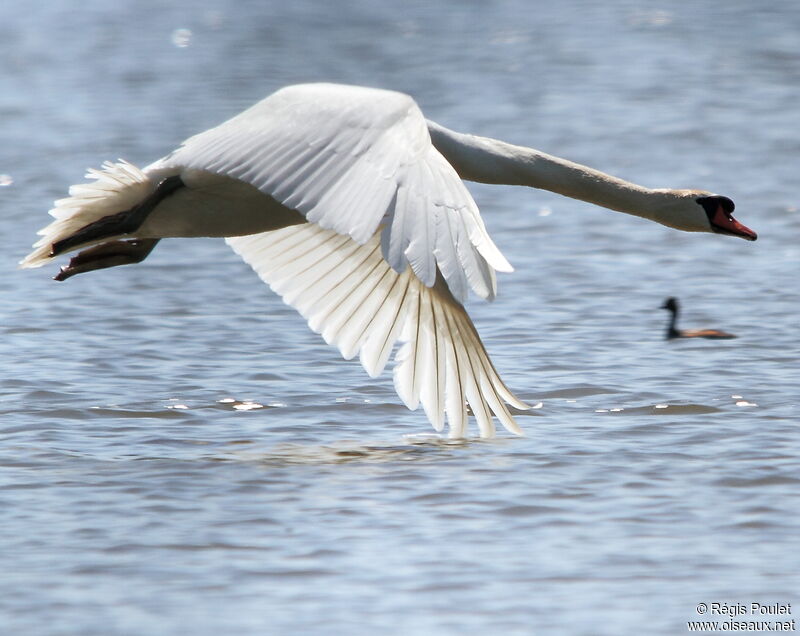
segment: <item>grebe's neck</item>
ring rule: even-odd
[[[675,304],[664,307],[670,312],[670,317],[667,329],[667,338],[672,338],[679,337],[680,333],[677,327],[678,308],[676,304]]]

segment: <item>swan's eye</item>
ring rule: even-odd
[[[731,215],[735,209],[735,205],[733,201],[728,197],[720,196],[718,198],[718,202],[722,207],[726,214]]]
[[[710,218],[711,218],[720,207],[727,217],[731,216],[735,208],[735,204],[730,198],[719,195],[699,197],[695,201],[705,209]]]

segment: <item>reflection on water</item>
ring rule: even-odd
[[[481,443],[477,440],[450,440],[430,434],[405,435],[406,445],[393,444],[384,446],[366,445],[361,442],[343,440],[334,444],[321,446],[290,444],[282,444],[270,449],[269,453],[247,458],[255,459],[267,465],[302,464],[335,464],[356,462],[375,463],[402,461],[436,461],[444,453],[454,448],[467,447],[475,443]]]

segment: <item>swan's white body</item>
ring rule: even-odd
[[[391,91],[325,84],[285,87],[222,125],[192,137],[172,153],[141,171],[123,161],[89,173],[95,182],[71,187],[69,198],[55,202],[54,221],[40,232],[43,236],[21,266],[36,267],[52,258],[60,241],[81,235],[80,230],[152,200],[155,204],[137,230],[71,244],[62,251],[101,244],[102,259],[86,249],[88,265],[74,266],[69,275],[118,263],[98,264],[124,239],[158,239],[168,237],[221,236],[289,304],[348,359],[358,354],[369,375],[381,373],[397,340],[404,343],[396,355],[395,386],[401,398],[412,410],[421,402],[434,428],[443,430],[446,415],[451,438],[466,435],[469,403],[483,437],[494,436],[493,413],[510,432],[521,433],[506,404],[518,409],[528,408],[507,389],[495,370],[462,304],[470,289],[483,298],[492,299],[496,291],[495,271],[511,271],[511,267],[487,234],[476,205],[461,179],[542,187],[690,231],[713,230],[697,198],[713,196],[699,191],[650,190],[539,152],[490,139],[460,135],[426,120],[411,97]],[[155,199],[160,182],[179,176],[179,188]],[[723,230],[753,239],[755,234],[737,224]]]

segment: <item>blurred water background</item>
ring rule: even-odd
[[[6,634],[683,634],[701,602],[800,602],[798,395],[800,6],[795,0],[544,2],[523,0],[374,2],[240,1],[28,2],[5,0],[0,25],[0,360],[0,621]],[[500,277],[498,300],[467,305],[506,383],[538,408],[518,418],[528,437],[454,443],[433,439],[423,413],[406,411],[393,391],[390,373],[371,381],[356,361],[343,362],[219,240],[164,241],[144,264],[52,282],[56,269],[16,271],[52,203],[90,167],[120,156],[142,166],[167,153],[185,138],[220,122],[285,84],[321,80],[385,87],[412,93],[428,117],[446,126],[532,146],[652,187],[700,187],[733,197],[740,220],[760,233],[758,242],[679,232],[545,192],[503,187],[471,186],[491,234],[517,271]],[[737,340],[665,342],[663,300],[671,294],[684,303],[683,327],[719,327],[739,334]]]

